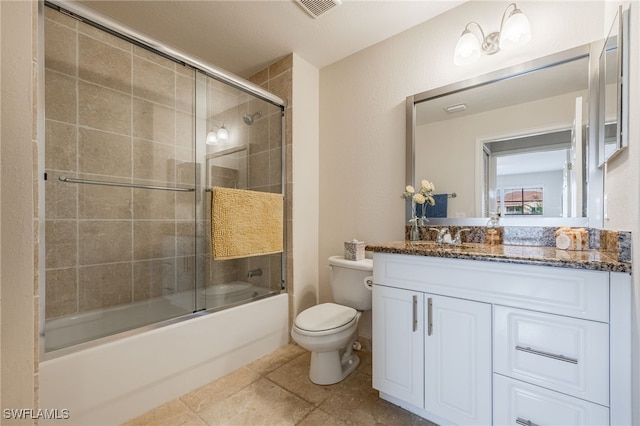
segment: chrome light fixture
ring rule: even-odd
[[[504,11],[500,26],[500,30],[495,32],[489,33],[486,37],[481,25],[474,21],[468,23],[461,35],[456,45],[454,56],[454,63],[457,65],[466,65],[475,61],[480,57],[482,53],[489,55],[494,54],[501,50],[509,50],[525,43],[529,41],[531,37],[530,26],[528,19],[515,3],[510,3]],[[482,38],[482,42],[469,28],[473,23],[480,31]],[[512,6],[513,8],[507,17],[507,13]]]
[[[206,145],[216,145],[227,142],[229,138],[229,131],[225,127],[223,123],[222,126],[217,129],[213,128],[208,132],[206,139]]]

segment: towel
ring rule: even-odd
[[[435,201],[435,205],[433,206],[427,204],[423,205],[426,206],[426,217],[437,218],[447,218],[447,210],[448,194],[444,194],[439,194],[433,195]]]
[[[215,187],[212,189],[211,204],[211,228],[212,254],[215,260],[224,260],[278,253],[283,251],[283,206],[284,202],[282,194],[276,194],[263,192]]]

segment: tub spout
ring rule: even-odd
[[[261,276],[262,274],[262,269],[258,268],[260,269],[256,269],[248,271],[247,276],[247,278],[250,278],[256,276]]]

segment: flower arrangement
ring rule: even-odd
[[[416,204],[424,205],[428,204],[432,206],[435,205],[435,200],[432,193],[435,191],[435,186],[433,183],[426,180],[422,180],[420,189],[416,192],[415,188],[411,185],[407,185],[404,192],[400,197],[411,202],[412,216],[409,222],[412,224],[411,235],[412,240],[419,239],[417,225],[425,225],[428,221],[425,214],[426,210],[424,207],[422,210],[422,216],[418,219],[416,212]]]
[[[435,200],[433,196],[433,192],[435,191],[435,186],[433,183],[426,180],[422,180],[420,189],[417,193],[412,185],[407,185],[404,192],[400,197],[406,200],[410,200],[412,203],[412,218],[416,218],[416,204],[424,205],[426,203],[432,206],[435,205]],[[425,208],[423,211],[422,220],[427,221],[424,215]]]

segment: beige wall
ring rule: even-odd
[[[36,98],[37,59],[37,3],[28,1],[1,1],[0,6],[0,89],[1,93],[0,108],[0,158],[2,162],[0,173],[0,232],[1,238],[0,255],[0,407],[5,408],[37,408],[38,334],[37,261],[37,203],[34,196],[34,190],[37,180],[35,159],[37,155]],[[30,420],[21,422],[10,420],[6,424],[30,424]]]

